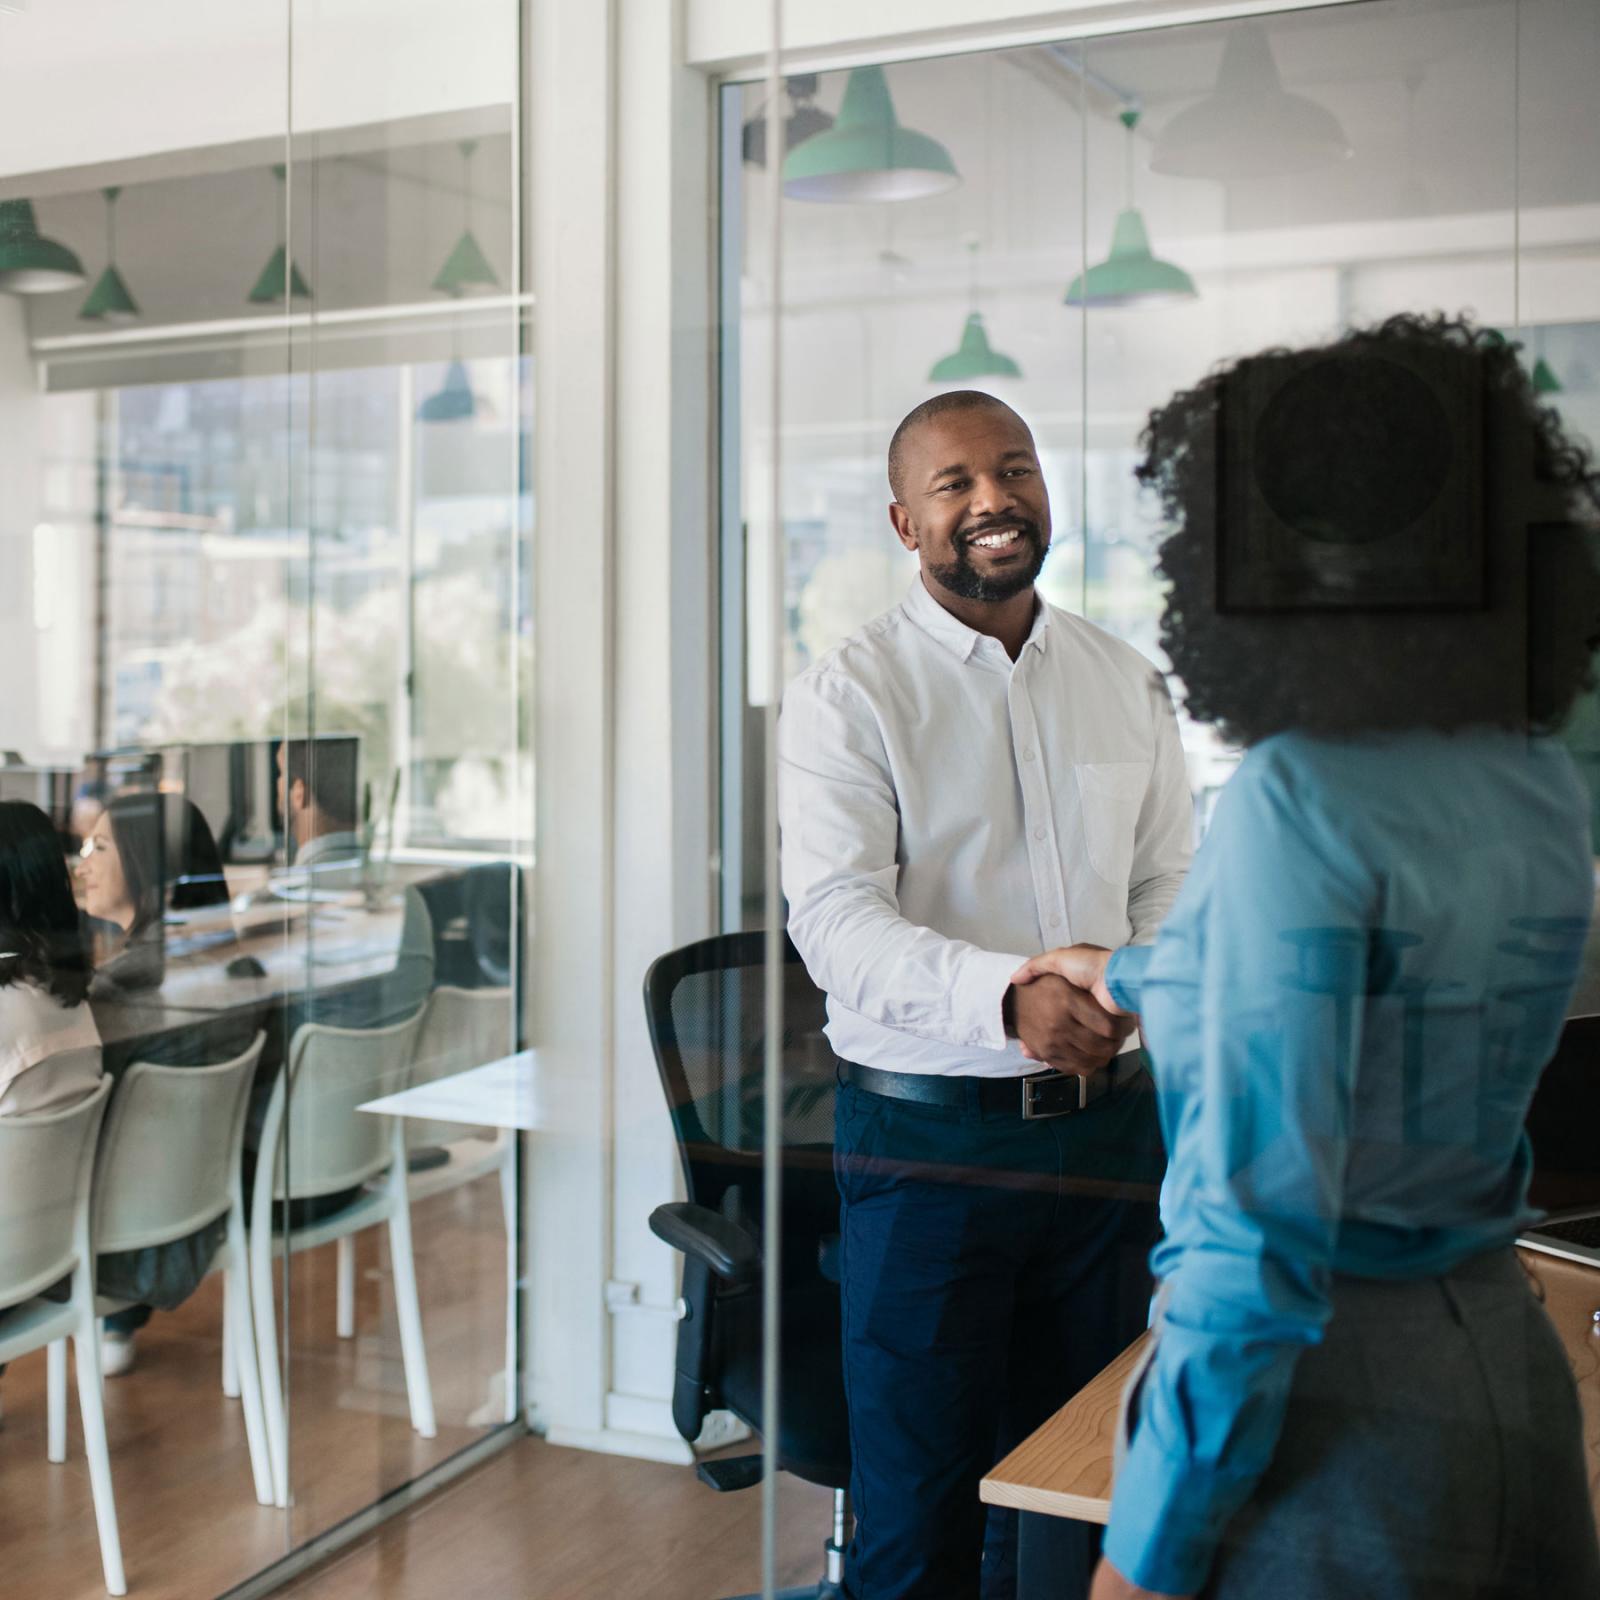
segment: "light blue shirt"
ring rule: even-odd
[[[1163,1286],[1157,1353],[1139,1395],[1138,1424],[1116,1484],[1105,1552],[1128,1579],[1154,1590],[1188,1594],[1204,1583],[1226,1522],[1247,1501],[1276,1448],[1298,1352],[1322,1339],[1334,1274],[1406,1280],[1441,1274],[1472,1255],[1508,1245],[1533,1216],[1526,1201],[1531,1155],[1523,1124],[1536,1083],[1558,1040],[1591,911],[1593,879],[1586,796],[1564,751],[1551,742],[1479,730],[1460,734],[1409,733],[1338,741],[1283,734],[1254,747],[1224,791],[1193,869],[1154,946],[1118,950],[1107,971],[1118,1004],[1140,1012],[1153,1061],[1170,1163],[1160,1202],[1165,1234],[1152,1259]]]

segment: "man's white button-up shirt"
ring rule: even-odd
[[[1192,854],[1193,812],[1174,714],[1161,676],[1137,650],[1041,600],[1029,638],[1014,664],[1000,643],[967,627],[937,603],[918,577],[905,600],[802,673],[785,692],[777,739],[783,877],[791,936],[828,1002],[830,1043],[843,1059],[893,1071],[1008,1076],[1039,1070],[1004,1033],[1001,1008],[1011,973],[1027,958],[1045,948],[1083,941],[1111,947],[1152,940],[1180,885]]]

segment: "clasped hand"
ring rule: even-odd
[[[1011,1007],[1014,1030],[1026,1057],[1061,1071],[1083,1075],[1097,1071],[1112,1060],[1138,1021],[1116,1004],[1105,984],[1104,973],[1112,952],[1094,945],[1077,945],[1048,951],[1031,959],[1012,976]]]

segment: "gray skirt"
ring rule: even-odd
[[[1339,1277],[1333,1285],[1333,1317],[1322,1343],[1299,1359],[1277,1450],[1250,1503],[1232,1520],[1203,1594],[1207,1600],[1600,1600],[1600,1564],[1576,1391],[1563,1347],[1510,1250],[1468,1260],[1446,1277],[1399,1284]]]
[[[1565,1352],[1514,1255],[1507,1251],[1472,1259],[1445,1277],[1405,1283],[1336,1279],[1324,1343],[1305,1352],[1297,1366],[1279,1446],[1252,1499],[1230,1524],[1203,1595],[1206,1600],[1598,1600],[1600,1563],[1574,1382]]]

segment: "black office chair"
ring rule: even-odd
[[[673,1406],[674,1421],[685,1440],[696,1440],[708,1411],[725,1408],[761,1433],[762,1279],[766,1232],[762,1216],[763,1064],[766,1033],[762,933],[710,937],[660,957],[645,976],[645,998],[651,1036],[684,1168],[688,1201],[658,1206],[649,1219],[655,1234],[685,1255]],[[843,1550],[848,1537],[850,1453],[842,1371],[838,1270],[839,1203],[832,1170],[835,1059],[823,1035],[824,1000],[786,939],[783,1030],[783,1143],[779,1408],[776,1450],[779,1468],[834,1490],[833,1529],[825,1547],[825,1575],[817,1585],[783,1592],[789,1600],[830,1600],[841,1593]],[[761,1456],[701,1462],[699,1477],[721,1492],[744,1488],[760,1481]]]

